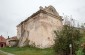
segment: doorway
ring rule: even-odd
[[[5,45],[1,44],[1,48],[2,47]]]

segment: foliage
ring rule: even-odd
[[[76,53],[76,55],[84,55],[83,48],[79,48],[79,49]]]
[[[65,24],[62,30],[63,31],[56,32],[55,30],[54,32],[56,35],[54,47],[55,52],[58,54],[63,55],[69,55],[70,51],[70,49],[69,45],[72,44],[72,53],[75,54],[75,51],[79,49],[78,48],[81,35],[82,36],[80,32],[77,28],[70,26],[66,25]]]
[[[83,55],[85,55],[85,30],[83,33],[83,36],[80,41],[81,47],[80,45],[79,49],[82,48]]]

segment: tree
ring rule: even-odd
[[[72,54],[75,54],[75,52],[78,48],[80,39],[82,35],[81,34],[79,30],[79,29],[69,25],[64,25],[62,30],[58,32],[56,31],[53,32],[56,34],[54,47],[55,53],[58,55],[58,54],[61,55],[69,55],[70,54],[70,50],[69,45],[72,44]]]

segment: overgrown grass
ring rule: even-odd
[[[16,55],[54,55],[53,50],[52,48],[44,49],[35,48],[31,47],[30,48],[28,47],[24,47],[20,48],[16,47],[5,47],[7,48],[2,48],[0,49],[6,52],[12,53]]]

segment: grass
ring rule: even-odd
[[[32,47],[28,48],[30,47],[24,47],[20,48],[16,47],[5,47],[7,48],[2,48],[0,49],[6,52],[12,53],[16,55],[53,55],[53,49],[50,48],[46,49],[33,48]],[[1,54],[0,53],[0,55],[1,55]]]
[[[5,54],[1,52],[0,51],[0,55],[7,55]]]

